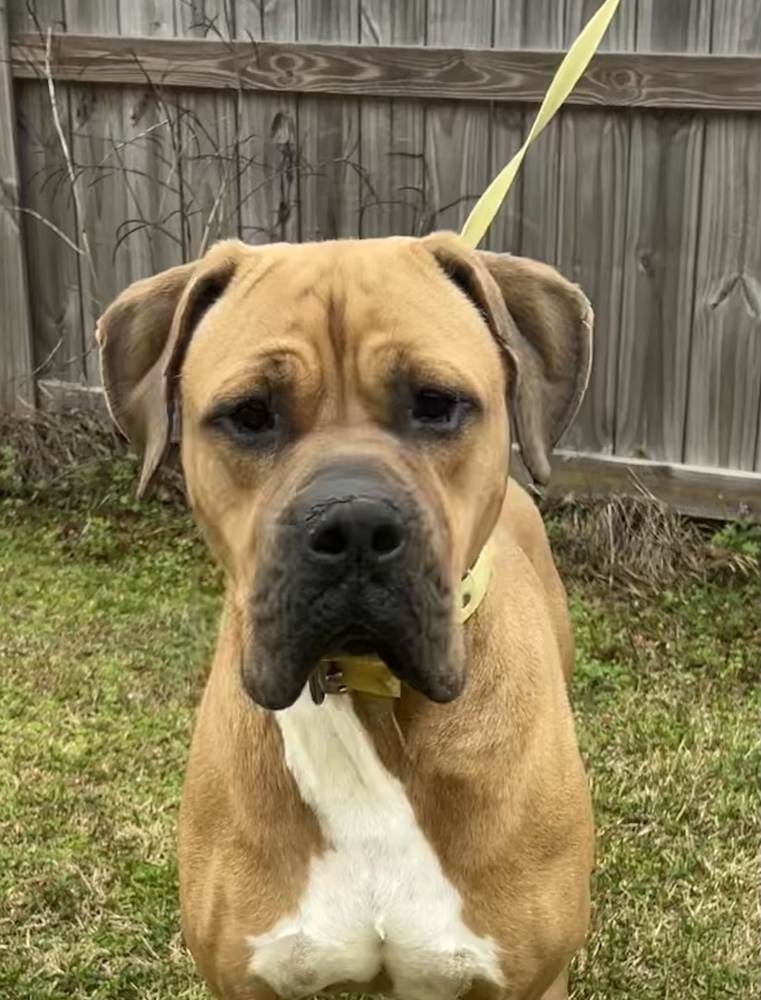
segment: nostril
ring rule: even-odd
[[[365,562],[377,566],[395,558],[403,549],[405,541],[404,525],[399,511],[387,501],[364,496],[332,499],[329,503],[314,504],[306,514],[303,541],[310,558],[325,569],[349,563],[358,566]]]
[[[340,556],[346,553],[349,546],[349,540],[343,526],[339,524],[333,524],[323,526],[312,535],[310,541],[310,546],[313,552],[319,555],[330,556]]]
[[[399,525],[392,523],[385,523],[376,527],[372,534],[371,543],[371,547],[374,554],[378,556],[387,556],[392,554],[400,549],[403,541],[402,532]]]

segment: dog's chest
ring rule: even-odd
[[[315,706],[306,692],[292,708],[277,714],[288,764],[303,797],[318,817],[328,849],[313,861],[298,911],[281,919],[271,930],[250,940],[253,951],[251,970],[283,998],[299,998],[337,984],[369,982],[384,971],[393,984],[395,994],[407,1000],[451,1000],[465,994],[473,981],[501,983],[498,949],[490,939],[476,936],[462,921],[460,896],[442,871],[438,858],[418,825],[402,785],[383,766],[348,697],[329,696],[321,706]]]

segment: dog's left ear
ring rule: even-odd
[[[454,234],[436,233],[422,240],[447,275],[479,308],[504,354],[510,374],[510,402],[514,424],[524,463],[536,482],[545,484],[550,476],[550,453],[577,413],[588,383],[592,357],[593,311],[583,291],[550,266],[533,260],[510,255],[471,250]]]
[[[246,246],[235,239],[215,245],[201,260],[170,269],[150,278],[134,282],[110,305],[99,319],[95,334],[100,351],[101,376],[108,407],[113,420],[142,460],[142,470],[138,491],[139,498],[144,495],[169,447],[177,379],[192,334],[204,314],[224,292],[233,276]]]

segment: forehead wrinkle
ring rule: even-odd
[[[384,339],[396,329],[397,322],[387,323],[382,316],[383,306],[379,305],[378,282],[368,281],[368,269],[363,266],[353,269],[350,282],[345,281],[334,290],[329,319],[329,329],[332,353],[339,373],[338,385],[341,396],[339,405],[345,410],[350,400],[362,396],[368,374],[373,378],[372,365],[372,354],[368,357],[368,345],[380,334]]]
[[[368,373],[383,372],[383,377],[392,383],[398,379],[411,379],[415,382],[436,382],[473,393],[479,397],[488,397],[496,381],[500,387],[504,375],[497,350],[487,330],[486,337],[494,352],[483,353],[484,339],[480,332],[463,329],[461,337],[443,335],[429,309],[417,310],[390,307],[387,311],[382,307],[374,310],[374,324],[364,328],[360,337],[354,340],[352,373],[355,384],[375,396],[377,388],[368,383]]]
[[[334,385],[333,391],[339,395],[334,401],[341,408],[344,389],[342,377],[335,380],[330,377],[330,372],[339,372],[343,369],[346,358],[346,285],[344,271],[336,254],[328,254],[327,258],[314,261],[311,267],[300,269],[301,281],[296,285],[295,295],[296,307],[289,311],[289,329],[297,330],[312,342],[316,357],[321,361],[322,379],[328,378]]]
[[[252,350],[243,354],[237,352],[224,358],[222,362],[209,368],[202,365],[206,374],[202,381],[206,406],[210,401],[234,398],[265,384],[278,381],[276,368],[279,363],[286,367],[284,382],[298,388],[313,382],[322,384],[321,367],[314,345],[306,341],[291,344],[280,342],[262,346],[257,344]]]
[[[236,295],[245,300],[264,279],[272,276],[272,272],[278,269],[281,262],[276,258],[267,259],[266,255],[262,255],[263,259],[252,259],[241,275],[235,282],[234,288]]]

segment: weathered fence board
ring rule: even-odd
[[[518,151],[524,142],[526,131],[526,113],[522,108],[494,103],[492,107],[489,176],[491,180]],[[524,172],[520,171],[516,178],[505,202],[486,235],[485,245],[491,250],[520,253],[524,215],[523,206]],[[499,50],[519,50],[525,43],[525,27],[528,11],[526,0],[507,0],[494,4],[493,47]]]
[[[184,256],[180,208],[178,166],[172,152],[179,130],[172,122],[172,114],[159,89],[144,77],[140,83],[122,87],[80,82],[67,86],[67,97],[71,108],[70,149],[76,177],[77,199],[76,211],[80,213],[81,278],[85,376],[89,385],[98,385],[100,378],[93,333],[98,316],[118,291],[130,282],[180,262]],[[174,10],[171,0],[154,0],[147,5],[128,2],[99,3],[94,0],[64,0],[67,30],[78,33],[129,33],[159,36],[174,31]]]
[[[299,124],[301,151],[303,156],[300,185],[300,204],[301,238],[306,240],[355,237],[359,235],[359,203],[362,180],[359,168],[359,105],[355,102],[347,102],[336,98],[307,95],[299,100]],[[313,0],[309,5],[297,5],[297,36],[307,42],[334,40],[354,43],[356,52],[359,38],[359,6],[352,0]]]
[[[360,109],[360,159],[365,183],[361,186],[360,233],[363,237],[383,236],[389,233],[415,234],[425,227],[426,190],[424,165],[425,106],[417,101],[395,101],[388,98],[363,98]],[[425,13],[427,0],[409,0],[403,5],[391,4],[386,0],[363,0],[361,7],[360,41],[364,46],[421,45],[425,43],[426,31]]]
[[[623,298],[619,334],[619,359],[615,388],[615,452],[662,460],[681,460],[686,416],[687,375],[692,332],[692,305],[697,245],[698,200],[702,171],[703,117],[687,112],[665,116],[647,111],[632,120],[631,168],[626,209],[627,252],[623,277]],[[654,4],[652,0],[639,0],[637,47],[649,49],[708,51],[710,35],[710,0],[685,0],[673,5]]]
[[[587,393],[580,411],[563,443],[563,447],[580,448],[602,454],[610,454],[614,447],[616,387],[622,283],[625,249],[626,196],[629,179],[631,117],[617,112],[585,109],[564,110],[560,117],[560,155],[557,264],[562,271],[583,287],[595,306],[595,362]],[[635,45],[634,7],[628,3],[620,9],[602,43],[606,49],[633,50]],[[586,0],[566,0],[565,48],[571,43],[591,13]]]
[[[72,34],[55,37],[53,71],[59,80],[140,85],[146,74],[163,86],[186,89],[247,89],[316,95],[415,98],[424,100],[475,101],[539,104],[562,58],[562,53],[541,51],[507,52],[492,50],[314,44],[230,43],[209,40],[87,37]],[[599,53],[567,101],[569,106],[680,108],[750,111],[761,110],[761,83],[758,58],[747,56],[698,56],[647,54]],[[11,54],[14,77],[34,77],[44,61],[44,42],[34,35],[23,35],[12,41]],[[542,0],[554,6],[556,0]]]
[[[134,256],[133,270],[142,275],[170,267],[182,261],[187,241],[182,218],[182,179],[177,149],[181,139],[180,123],[171,98],[157,86],[148,87],[145,79],[138,88],[123,90],[126,132],[121,140],[126,143],[123,156],[128,158],[137,183],[130,186],[129,192],[131,215],[137,221],[132,225],[129,242],[137,245],[129,250]],[[174,0],[152,0],[148,3],[135,3],[130,0],[120,0],[120,25],[122,34],[169,38],[174,36],[178,22]],[[120,150],[113,149],[112,158],[119,156]],[[140,183],[140,176],[147,178],[145,184]]]
[[[757,117],[734,116],[720,118],[709,116],[706,127],[698,257],[695,295],[693,346],[690,360],[688,417],[684,461],[736,468],[753,468],[759,465],[759,409],[761,405],[761,240],[758,235],[761,206],[761,123]],[[750,51],[761,51],[761,7],[756,0],[735,0],[729,17],[726,2],[715,6],[712,30],[712,50],[720,52],[740,46]]]
[[[91,339],[94,316],[129,281],[200,253],[216,238],[237,234],[249,242],[425,232],[436,227],[458,228],[485,185],[521,145],[563,52],[600,0],[314,0],[10,0],[10,62],[17,116],[16,141],[32,336],[26,371],[35,373],[38,405],[63,408],[79,397],[98,410],[98,377]],[[595,363],[586,401],[557,458],[553,489],[647,491],[694,512],[736,515],[746,503],[761,517],[761,426],[761,3],[751,0],[626,0],[568,105],[532,149],[484,245],[553,261],[590,294],[596,314]],[[7,262],[10,239],[18,261],[19,236],[0,225],[0,251]],[[46,76],[47,27],[54,27]]]
[[[694,315],[694,335],[689,374],[689,398],[685,459],[703,464],[750,469],[758,462],[759,394],[761,390],[761,244],[748,236],[747,219],[761,216],[761,191],[758,180],[761,169],[761,130],[757,121],[741,120],[708,121],[707,130]]]
[[[521,199],[521,253],[553,264],[557,263],[557,240],[559,221],[560,161],[560,120],[557,118],[548,125],[531,150],[532,167],[524,171]],[[520,22],[521,48],[563,50],[564,14],[564,2],[556,0],[524,0]],[[524,139],[528,134],[538,108],[534,107],[524,113]]]
[[[551,457],[552,476],[544,494],[553,497],[581,496],[612,497],[624,495],[657,500],[692,515],[732,519],[740,517],[761,520],[761,494],[759,476],[751,472],[657,462],[626,457],[589,455],[572,452],[557,451]],[[529,479],[517,456],[513,466],[515,476],[525,484],[529,484]]]
[[[238,188],[239,166],[237,155],[240,129],[238,96],[234,90],[214,91],[201,90],[183,97],[178,130],[182,166],[182,216],[185,228],[186,256],[201,256],[213,242],[237,230],[239,194]],[[230,0],[179,0],[175,16],[178,34],[228,42],[235,38],[235,10]]]
[[[39,375],[54,370],[58,376],[76,381],[84,377],[83,356],[84,350],[80,284],[80,269],[78,220],[69,189],[67,168],[52,115],[50,98],[44,84],[25,83],[17,89],[18,153],[25,213],[23,229],[31,294],[30,303],[34,333],[34,364]],[[65,94],[63,101],[59,101],[59,123],[68,132],[69,110]]]
[[[24,81],[16,84],[16,123],[18,131],[18,156],[24,212],[23,227],[30,295],[30,308],[33,330],[33,358],[36,374],[43,377],[49,373],[72,382],[85,382],[78,220],[68,180],[68,170],[61,147],[58,128],[68,137],[70,109],[67,90],[57,94],[56,107],[58,118],[56,125],[50,91],[44,80],[45,44],[41,43],[42,61],[29,75],[35,82]],[[16,32],[35,32],[38,42],[49,31],[61,31],[65,23],[63,0],[38,0],[34,6],[15,2],[10,7],[10,23]]]
[[[490,114],[488,107],[452,103],[431,105],[427,110],[425,128],[425,159],[427,170],[429,219],[433,228],[457,230],[462,226],[469,212],[490,180],[488,152],[489,148]],[[466,5],[456,0],[428,0],[426,38],[430,46],[450,46],[454,40],[467,47],[485,46],[492,42],[492,0],[474,0]]]
[[[140,238],[119,241],[124,228],[135,217],[129,193],[135,190],[135,178],[132,173],[136,150],[133,144],[120,145],[129,130],[131,88],[125,93],[117,86],[102,87],[84,83],[74,83],[61,89],[61,97],[68,100],[70,111],[67,134],[70,172],[77,178],[69,186],[79,226],[80,264],[80,286],[82,302],[83,365],[86,383],[94,384],[99,380],[94,335],[97,318],[118,291],[151,267],[148,259],[140,266],[143,248]],[[103,4],[93,0],[63,0],[67,31],[105,35],[120,33],[118,3]],[[138,268],[133,267],[137,257]]]
[[[26,277],[26,266],[21,239],[20,190],[15,130],[1,127],[3,122],[15,120],[13,90],[8,61],[8,24],[5,0],[0,0],[0,249],[0,354],[0,407],[15,407],[21,401],[33,403],[35,394],[32,355],[32,331]]]
[[[244,91],[238,91],[240,139],[238,154],[241,238],[250,243],[266,243],[275,240],[296,242],[300,237],[299,171],[300,152],[297,99],[295,95]],[[260,42],[292,42],[296,36],[296,0],[272,0],[265,5],[253,0],[236,0],[236,39]]]

